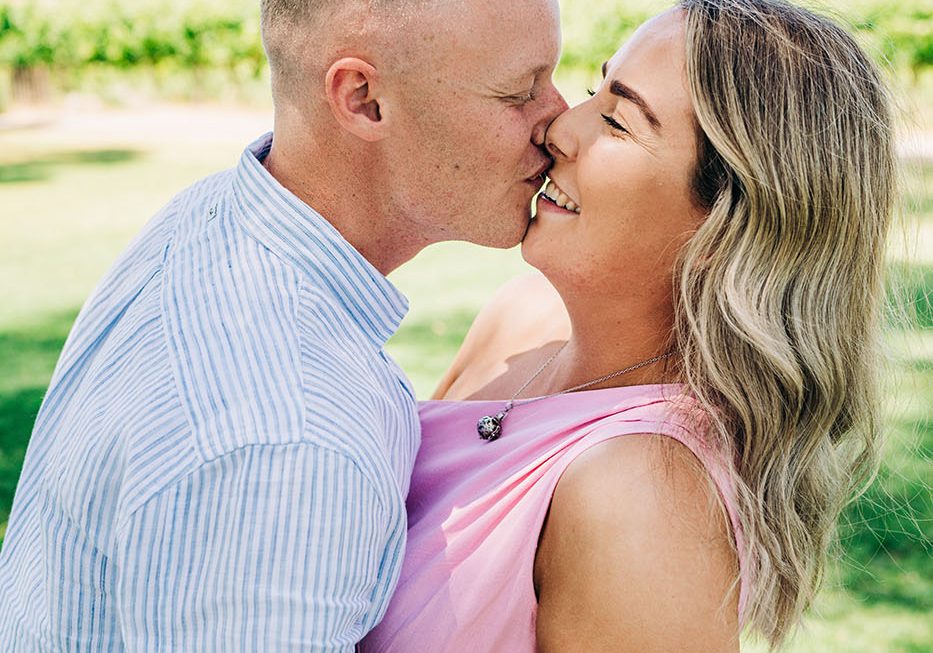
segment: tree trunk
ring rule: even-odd
[[[47,103],[51,98],[51,87],[49,69],[43,65],[35,66],[14,66],[12,73],[11,96],[12,104],[30,104],[34,105]]]

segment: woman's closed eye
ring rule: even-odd
[[[622,133],[629,134],[628,130],[626,129],[611,116],[604,114],[600,114],[603,119],[612,129]],[[587,87],[586,91],[588,95],[592,97],[596,95],[595,91]]]
[[[611,116],[604,114],[600,114],[603,119],[609,127],[613,129],[622,133],[629,134],[628,130],[626,129]]]

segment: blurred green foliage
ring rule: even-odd
[[[830,17],[848,28],[875,57],[899,72],[911,72],[915,78],[933,66],[933,4],[928,0],[791,0]],[[589,71],[596,70],[642,22],[675,3],[652,0],[560,0],[563,12],[562,17],[564,48],[561,64],[563,68]]]
[[[133,2],[57,0],[0,0],[0,60],[13,68],[46,65],[59,73],[76,74],[87,66],[106,66],[122,69],[144,66],[169,66],[181,69],[218,68],[235,70],[253,76],[260,76],[266,65],[259,34],[258,2],[251,0],[216,2],[209,0],[137,0]]]
[[[266,66],[259,33],[258,0],[137,0],[133,2],[110,0],[0,0],[0,61],[12,68],[47,66],[60,76],[79,75],[86,67],[105,66],[121,69],[150,66],[166,66],[184,70],[211,68],[231,70],[237,74],[258,77]],[[916,76],[933,65],[933,5],[927,0],[832,0],[824,5],[811,5],[850,26],[877,57],[885,59],[900,71],[910,71]],[[571,70],[594,71],[642,21],[672,4],[647,0],[561,0],[564,30],[563,68]]]

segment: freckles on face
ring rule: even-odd
[[[445,239],[461,239],[502,248],[517,245],[529,222],[531,201],[540,184],[533,181],[549,161],[545,153],[532,142],[536,133],[541,134],[548,120],[565,106],[550,81],[559,55],[559,25],[556,0],[468,0],[462,3],[438,3],[423,27],[423,56],[416,62],[415,71],[397,84],[400,100],[394,117],[398,135],[389,156],[396,165],[390,190],[399,198],[396,204],[411,208],[420,222]]]
[[[653,276],[666,275],[672,262],[671,257],[679,250],[684,234],[695,228],[694,215],[689,197],[689,174],[685,171],[693,165],[688,157],[660,157],[633,143],[617,142],[598,145],[579,165],[581,196],[584,208],[579,219],[580,238],[591,250],[590,260],[604,268],[617,268],[624,278],[633,275]]]
[[[468,185],[475,194],[487,197],[503,192],[521,182],[539,163],[541,156],[530,145],[526,128],[512,117],[504,116],[502,108],[479,102],[470,102],[471,106],[459,105],[459,119],[441,136],[446,142],[446,154],[442,159],[455,176],[450,182]]]

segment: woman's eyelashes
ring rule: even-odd
[[[623,126],[610,115],[600,114],[603,119],[610,128],[620,133],[626,134],[630,133]],[[592,97],[596,95],[596,92],[590,88],[587,88],[586,91],[588,95]]]
[[[612,116],[604,114],[600,114],[603,119],[609,127],[616,131],[627,134],[630,133],[622,125],[615,120]]]

